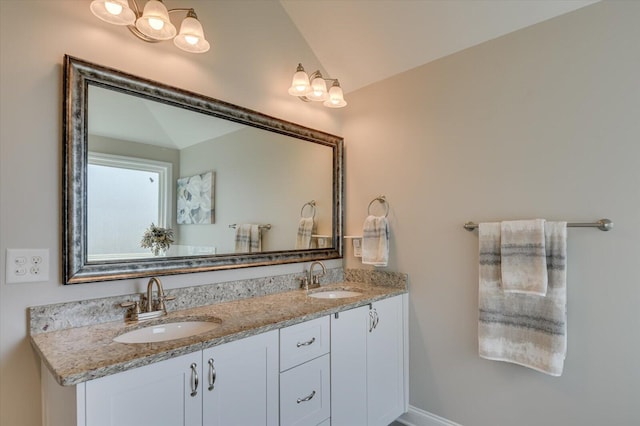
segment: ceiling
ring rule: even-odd
[[[367,0],[279,0],[282,5],[318,59],[321,64],[305,64],[309,73],[321,67],[328,77],[339,79],[343,90],[347,93],[440,58],[509,33],[597,2],[598,0]]]
[[[90,112],[87,129],[89,134],[159,146],[178,150],[237,131],[247,126],[241,124],[135,96],[129,96],[117,91],[89,85],[88,108]]]

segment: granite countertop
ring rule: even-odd
[[[344,282],[324,286],[319,290],[336,289],[348,289],[362,292],[359,296],[340,299],[322,299],[309,297],[304,289],[220,303],[171,312],[165,317],[138,323],[118,321],[53,331],[31,335],[32,345],[59,384],[68,386],[215,346],[231,341],[365,305],[375,301],[406,293],[407,287],[379,286],[362,282]],[[114,342],[113,338],[126,332],[142,327],[176,321],[177,320],[205,320],[219,323],[213,330],[194,336],[157,343],[127,344]]]

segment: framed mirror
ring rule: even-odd
[[[330,259],[342,257],[343,197],[343,138],[272,117],[255,111],[81,60],[67,55],[64,60],[63,164],[63,279],[68,284]]]

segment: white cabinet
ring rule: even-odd
[[[203,351],[203,411],[204,425],[211,426],[262,426],[278,426],[278,330],[235,341]]]
[[[331,318],[331,400],[332,407],[331,422],[332,426],[386,426],[406,411],[407,403],[406,394],[407,390],[406,339],[406,296],[397,296],[376,302],[370,305],[343,312]]]
[[[280,374],[280,405],[281,409],[280,420],[281,426],[308,426],[321,424],[330,417],[330,363],[329,354],[319,357]]]
[[[92,380],[70,387],[59,386],[43,364],[42,370],[43,426],[131,426],[154,425],[189,426],[313,426],[386,426],[407,410],[407,294],[379,301],[369,305],[276,330]]]
[[[327,424],[330,416],[330,359],[329,355],[330,347],[330,322],[329,317],[324,317],[280,329],[280,426],[307,426]]]
[[[204,350],[82,383],[72,387],[60,387],[48,372],[43,371],[43,426],[137,426],[146,425],[197,426],[235,425],[276,426],[278,422],[278,331],[274,330]]]
[[[154,425],[198,426],[202,425],[202,383],[196,383],[196,377],[200,376],[201,353],[197,352],[138,368],[122,373],[112,375],[86,382],[85,389],[86,413],[86,425],[95,426],[127,426]]]

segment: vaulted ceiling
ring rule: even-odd
[[[350,92],[437,59],[534,24],[597,2],[593,0],[279,0],[282,5],[330,77],[339,79],[345,92]]]

